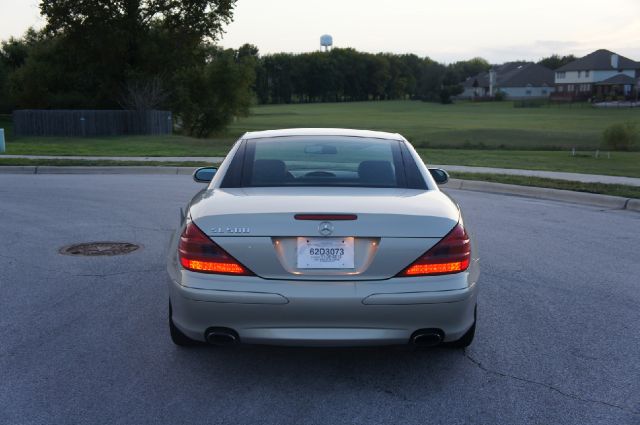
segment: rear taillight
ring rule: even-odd
[[[457,273],[466,270],[469,266],[471,254],[471,247],[470,240],[464,228],[461,224],[457,224],[455,228],[448,233],[444,238],[396,276],[400,277],[404,277],[430,275],[437,275]]]
[[[178,250],[178,254],[181,266],[193,272],[220,274],[237,275],[253,275],[253,273],[241,264],[214,242],[199,228],[190,220],[181,235]]]

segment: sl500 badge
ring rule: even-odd
[[[211,229],[211,233],[218,234],[226,233],[235,234],[246,234],[250,233],[250,228],[248,227],[225,227],[227,228],[219,227],[215,227]]]

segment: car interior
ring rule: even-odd
[[[254,163],[251,184],[257,186],[282,185],[294,185],[301,184],[310,185],[328,183],[333,185],[350,184],[361,186],[372,186],[395,187],[396,183],[395,171],[391,162],[382,160],[365,160],[358,164],[356,171],[344,170],[333,170],[329,171],[320,169],[310,169],[289,170],[284,161],[275,159],[256,159]]]

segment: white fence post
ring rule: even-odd
[[[5,144],[4,129],[2,128],[0,128],[0,154],[5,152]]]

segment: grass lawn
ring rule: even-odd
[[[514,108],[512,102],[475,103],[462,101],[452,105],[444,105],[414,101],[380,101],[369,102],[293,105],[267,105],[254,108],[252,116],[238,120],[229,128],[232,133],[238,135],[245,131],[293,127],[320,127],[363,128],[401,133],[417,147],[432,147],[448,148],[453,147],[527,149],[594,149],[600,145],[602,132],[610,124],[628,121],[640,121],[640,109],[594,109],[587,104],[554,106],[535,108]]]
[[[82,138],[41,137],[35,138],[27,137],[6,141],[7,149],[6,154],[25,155],[115,156],[225,156],[234,140],[230,138],[212,139],[199,139],[177,135],[172,136],[128,136],[116,137]]]
[[[153,136],[86,138],[13,138],[9,118],[0,115],[0,126],[7,129],[7,154],[121,156],[225,156],[233,141],[246,131],[292,127],[331,127],[362,128],[399,132],[413,143],[428,163],[547,170],[640,177],[640,152],[614,152],[608,160],[605,154],[597,159],[593,157],[594,150],[599,147],[602,130],[612,123],[631,121],[640,122],[640,109],[595,109],[585,105],[566,105],[536,108],[514,108],[511,102],[480,103],[462,102],[452,105],[443,105],[413,101],[388,101],[322,104],[290,105],[270,105],[255,107],[250,117],[240,119],[233,123],[225,134],[211,139],[196,139],[179,135],[159,137]],[[579,149],[578,156],[572,158],[567,152],[572,146]]]
[[[535,177],[494,174],[452,172],[450,177],[466,180],[475,180],[527,186],[541,187],[575,191],[624,197],[629,198],[640,198],[640,187],[633,186],[612,184],[590,183],[577,182]]]
[[[551,171],[556,171],[635,177],[640,177],[640,152],[601,152],[597,159],[593,152],[584,152],[571,156],[568,151],[520,151],[498,150],[434,149],[417,149],[426,164],[463,165],[485,167],[508,168]]]

